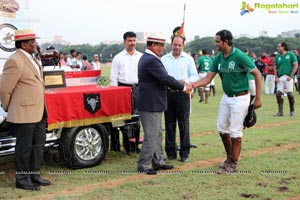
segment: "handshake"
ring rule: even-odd
[[[193,84],[185,82],[182,80],[180,82],[185,85],[184,86],[183,92],[184,92],[188,94],[193,91],[194,87],[193,88]]]

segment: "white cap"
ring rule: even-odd
[[[153,32],[149,34],[147,38],[147,42],[149,41],[159,43],[163,43],[163,45],[166,41],[166,38],[164,34],[160,32]]]

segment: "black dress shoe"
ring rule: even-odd
[[[140,153],[141,152],[140,148],[136,148],[135,151],[136,153]]]
[[[173,160],[177,158],[176,156],[169,156],[168,155],[167,160]]]
[[[163,170],[169,170],[174,168],[174,166],[173,165],[165,164],[166,165],[161,165],[159,168]]]
[[[48,180],[43,179],[39,178],[40,179],[32,179],[32,183],[35,184],[39,186],[47,186],[51,185],[51,182]]]
[[[180,161],[184,163],[188,162],[189,161],[188,158],[181,158]]]
[[[36,191],[40,190],[40,186],[33,184],[24,184],[16,183],[16,188],[27,190],[31,190]]]
[[[157,173],[158,172],[153,169],[149,169],[145,170],[142,172],[148,175],[156,175]]]
[[[157,170],[156,172],[155,170],[150,168],[151,169],[145,169],[147,170],[142,169],[138,169],[139,172],[142,173],[149,175],[156,175],[157,174]]]
[[[124,151],[124,155],[131,155],[131,152],[129,151]]]
[[[169,170],[174,168],[174,166],[173,165],[165,164],[166,165],[161,165],[157,167],[154,168],[154,170],[161,170],[159,169],[164,170]]]

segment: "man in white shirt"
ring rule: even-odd
[[[91,65],[94,71],[95,70],[100,70],[101,69],[101,65],[99,60],[99,56],[96,54],[94,54],[94,59],[91,63]]]
[[[137,114],[136,105],[136,101],[138,89],[138,64],[139,60],[143,53],[136,51],[136,33],[129,31],[123,35],[125,49],[119,53],[113,58],[110,75],[110,82],[112,86],[127,86],[132,88],[133,100],[133,114]],[[123,135],[123,145],[125,150],[125,154],[129,155],[131,148],[138,153],[140,152],[140,149],[138,148],[140,131],[140,125],[138,125],[132,130],[128,127],[121,128]],[[119,134],[117,129],[113,129],[111,135],[111,150],[119,151],[120,149],[119,138]],[[130,147],[129,137],[135,137],[135,147]]]
[[[179,131],[180,137],[180,151],[179,149],[180,160],[183,162],[188,162],[191,144],[190,143],[189,117],[190,115],[190,94],[183,91],[173,90],[175,89],[168,88],[167,93],[167,109],[164,114],[165,114],[165,124],[166,132],[165,145],[165,149],[167,156],[169,160],[176,159],[177,157],[176,132],[176,124],[178,124]],[[180,27],[176,27],[173,31],[171,38],[171,43],[172,51],[160,59],[169,75],[174,77],[178,81],[190,83],[198,80],[198,76],[196,68],[195,63],[192,57],[183,51],[185,40],[184,33],[180,33]]]

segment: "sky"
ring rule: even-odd
[[[122,41],[123,33],[127,31],[144,32],[163,32],[168,40],[174,28],[182,23],[184,12],[184,5],[186,2],[185,19],[185,34],[188,39],[192,39],[197,35],[201,37],[210,36],[214,36],[216,32],[222,29],[229,29],[235,37],[243,33],[255,37],[259,36],[262,31],[266,31],[269,36],[274,37],[282,32],[296,29],[300,29],[300,0],[250,0],[244,1],[253,8],[255,3],[268,4],[299,4],[299,7],[295,9],[285,9],[285,11],[295,10],[299,13],[289,14],[269,13],[264,9],[255,8],[253,12],[247,13],[241,16],[242,0],[232,0],[228,1],[220,0],[144,0],[132,0],[130,1],[122,0],[46,0],[28,0],[29,2],[30,27],[42,38],[40,43],[53,41],[55,35],[61,35],[63,40],[76,44],[88,43],[93,45],[108,40],[117,40]],[[281,9],[270,9],[273,11],[278,11]]]

